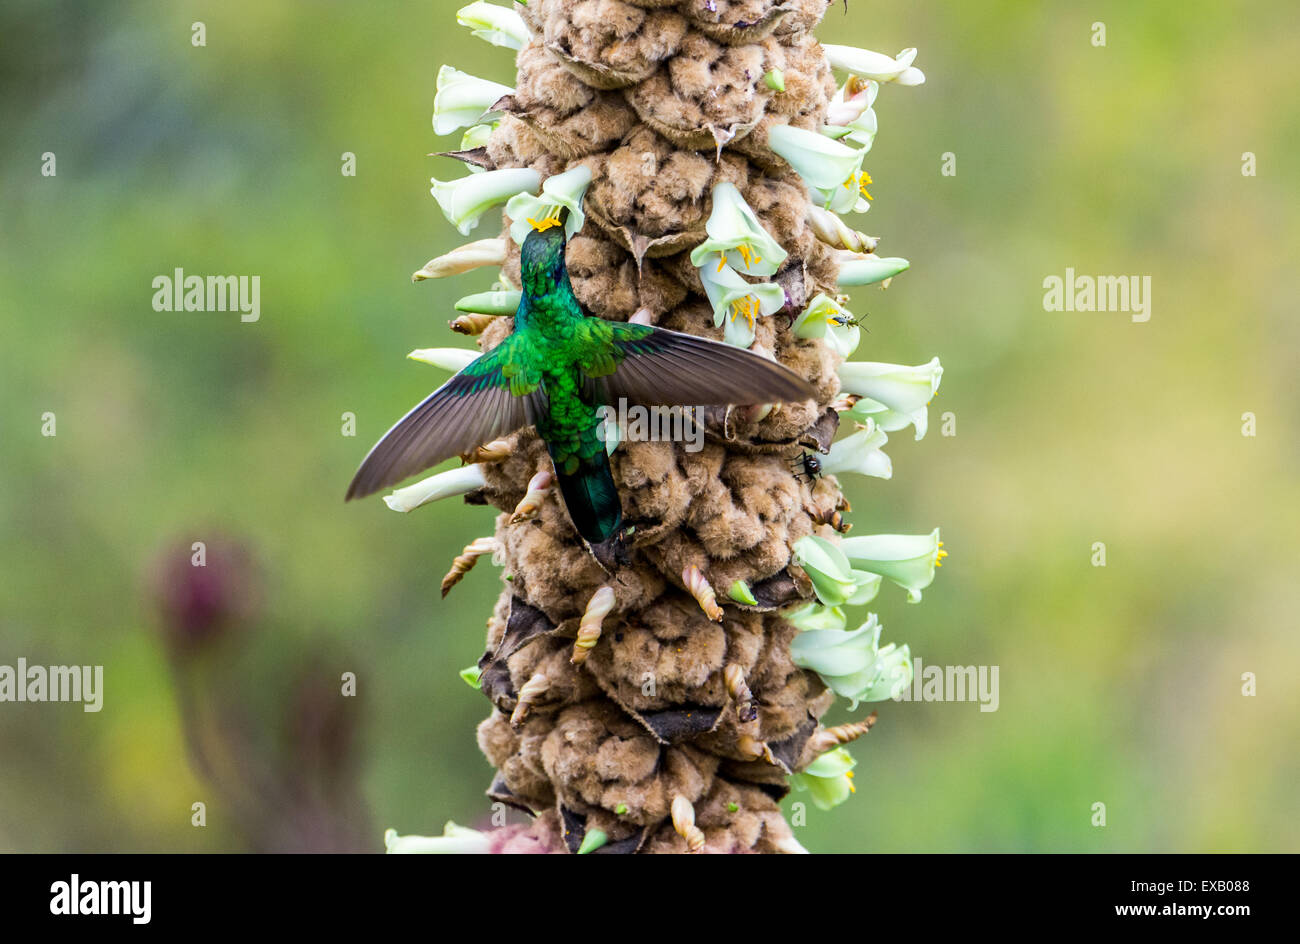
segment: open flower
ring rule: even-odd
[[[791,784],[797,790],[810,792],[813,804],[822,810],[827,811],[841,804],[855,791],[852,779],[852,772],[857,762],[845,747],[837,747],[820,755],[803,771],[791,777]]]
[[[854,631],[816,630],[802,632],[791,642],[790,651],[794,664],[818,673],[824,683],[838,695],[850,699],[852,709],[861,701],[879,701],[892,698],[912,683],[913,670],[909,647],[892,644],[880,648],[879,639],[882,628],[875,614],[869,614],[867,621]]]
[[[843,144],[820,133],[785,125],[777,125],[768,132],[769,147],[790,164],[802,179],[817,203],[826,209],[839,213],[851,211],[863,212],[869,208],[870,195],[866,189],[872,178],[861,169],[867,151]]]
[[[474,174],[448,182],[432,179],[431,192],[446,217],[462,235],[467,235],[478,225],[479,219],[488,209],[521,193],[531,193],[537,190],[541,182],[538,172],[529,168],[505,168]]]
[[[878,592],[881,581],[879,576],[865,571],[855,570],[840,549],[830,540],[809,534],[794,544],[794,562],[808,574],[818,598],[824,606],[834,608],[846,605],[862,605],[873,599]]]
[[[472,829],[448,822],[441,837],[430,837],[414,835],[400,836],[391,828],[384,833],[386,852],[392,854],[485,854],[490,852],[491,844],[488,834]]]
[[[435,133],[441,135],[449,134],[458,129],[477,125],[483,116],[499,98],[515,91],[509,87],[462,72],[445,64],[440,68],[437,76],[433,123]]]
[[[909,602],[920,602],[922,591],[932,583],[936,569],[947,554],[942,548],[939,528],[927,535],[906,535],[886,534],[845,538],[840,549],[853,565],[886,578],[908,591]]]
[[[457,23],[470,28],[474,35],[494,45],[519,50],[530,41],[531,35],[522,17],[513,10],[478,0],[457,11]]]
[[[398,489],[382,499],[391,510],[405,513],[442,498],[465,494],[484,486],[486,482],[480,465],[473,464],[456,468],[431,476],[405,488]]]
[[[743,348],[748,348],[754,343],[757,318],[768,316],[780,311],[785,305],[785,291],[779,286],[772,282],[750,283],[731,268],[719,254],[709,254],[699,269],[700,277],[714,312],[714,325],[724,325],[724,340],[728,343]]]
[[[721,255],[725,264],[746,275],[767,276],[774,274],[789,255],[763,227],[736,187],[727,181],[715,185],[712,194],[712,210],[706,225],[707,238],[692,251],[690,258],[693,265],[701,268],[710,254],[716,253]]]
[[[826,119],[827,123],[822,132],[835,140],[848,141],[860,145],[864,152],[870,150],[877,132],[877,119],[873,106],[879,90],[879,83],[873,80],[851,76],[837,92],[829,106]]]
[[[506,206],[506,213],[512,221],[510,233],[516,243],[522,246],[529,232],[546,230],[563,222],[567,239],[571,238],[586,223],[582,205],[586,191],[592,180],[592,173],[589,167],[580,165],[565,172],[548,177],[542,184],[540,196],[534,196],[531,192],[518,194],[510,199]],[[567,211],[567,215],[561,222],[561,211]]]
[[[887,433],[870,423],[867,427],[833,443],[829,453],[821,462],[823,474],[839,474],[850,472],[887,479],[892,478],[892,461],[881,449],[888,441]]]
[[[879,82],[892,82],[899,85],[912,86],[923,84],[925,80],[923,72],[911,65],[917,54],[916,48],[904,49],[895,57],[855,47],[831,44],[821,44],[832,67],[861,77]]]
[[[834,255],[839,266],[837,277],[837,287],[842,288],[874,284],[888,280],[908,268],[910,264],[908,260],[900,257],[879,257],[873,254],[866,254],[847,251],[839,251]]]
[[[854,316],[825,293],[818,293],[792,325],[796,336],[802,338],[820,338],[841,357],[849,357],[856,349],[860,340],[860,331]]]
[[[915,426],[915,440],[923,439],[928,427],[928,405],[939,388],[943,371],[939,360],[936,356],[930,362],[912,367],[878,362],[844,362],[838,369],[842,390],[863,397],[849,412],[853,418],[872,421],[875,428],[891,431],[904,428],[910,423]]]

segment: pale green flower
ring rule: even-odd
[[[834,254],[839,267],[837,277],[837,287],[843,288],[873,284],[888,280],[907,269],[910,264],[907,259],[899,257],[879,257],[873,254],[856,253],[842,250]]]
[[[822,472],[828,474],[839,474],[850,472],[887,479],[892,478],[892,462],[881,449],[889,441],[885,432],[871,425],[833,443],[829,453],[821,462]]]
[[[476,126],[496,101],[514,91],[510,87],[462,72],[450,66],[444,65],[438,70],[433,120],[433,127],[436,134],[445,135],[462,128]]]
[[[863,212],[869,208],[870,196],[866,189],[872,178],[861,168],[867,151],[843,144],[820,133],[785,125],[778,125],[769,130],[768,139],[770,148],[787,161],[799,175],[818,204],[833,212],[841,213],[850,211]]]
[[[480,352],[462,348],[429,348],[413,350],[406,356],[410,359],[435,366],[456,373],[480,356]]]
[[[790,644],[791,658],[795,665],[817,672],[825,684],[838,695],[850,699],[852,709],[861,701],[880,701],[892,698],[911,684],[913,672],[909,646],[892,644],[880,648],[879,639],[882,628],[875,614],[869,614],[867,621],[856,630],[814,630],[801,632]]]
[[[462,137],[460,145],[460,150],[471,150],[486,146],[495,128],[495,123],[484,123],[475,125],[467,129]],[[470,173],[483,173],[485,169],[473,164],[468,165]]]
[[[548,177],[542,184],[540,197],[530,193],[520,193],[510,199],[506,206],[506,214],[512,220],[510,233],[515,242],[521,246],[529,233],[535,230],[542,231],[561,224],[561,210],[568,212],[563,221],[566,237],[571,238],[586,223],[582,205],[586,191],[592,180],[592,173],[589,167],[580,165],[565,172]]]
[[[818,598],[825,607],[836,608],[846,605],[862,605],[874,598],[878,592],[881,580],[878,575],[853,568],[840,549],[830,540],[809,534],[794,544],[794,562],[809,575]],[[791,620],[801,618],[798,613]]]
[[[845,538],[841,544],[842,553],[855,566],[888,579],[908,591],[909,602],[920,602],[922,591],[932,583],[936,569],[947,554],[940,539],[940,530],[936,529],[928,535],[907,535],[885,534]]]
[[[487,854],[490,850],[490,842],[488,834],[448,822],[441,837],[428,837],[415,835],[399,836],[394,829],[387,830],[384,835],[386,852],[390,854]]]
[[[821,44],[832,67],[864,78],[906,86],[921,85],[925,80],[924,73],[911,65],[917,54],[916,48],[904,49],[895,57],[855,47],[831,44]]]
[[[849,413],[852,418],[872,421],[875,428],[892,431],[904,428],[911,423],[915,428],[915,439],[922,440],[928,428],[928,405],[939,388],[943,372],[939,359],[935,357],[925,364],[910,367],[902,365],[877,362],[843,362],[838,369],[842,391],[865,398],[853,406]]]
[[[750,283],[733,270],[719,254],[709,254],[699,268],[699,275],[714,311],[714,325],[724,325],[724,341],[740,348],[749,348],[755,340],[757,318],[773,315],[785,306],[785,291],[779,286],[772,282]]]
[[[824,753],[816,759],[803,771],[792,776],[790,782],[796,790],[810,792],[813,804],[822,810],[827,811],[841,804],[855,791],[852,772],[856,762],[846,748],[840,746]]]
[[[859,588],[853,577],[851,565],[838,546],[826,539],[815,535],[808,535],[797,541],[793,548],[793,561],[809,575],[818,598],[825,606],[838,607],[846,603]]]
[[[721,254],[725,264],[746,275],[767,276],[774,274],[789,255],[763,227],[736,187],[727,181],[716,185],[713,190],[711,214],[706,224],[707,238],[692,251],[690,258],[693,265],[701,268],[710,254]]]
[[[405,488],[398,489],[382,499],[391,510],[405,513],[442,498],[465,494],[485,486],[486,482],[480,464],[471,464],[436,474]]]
[[[855,351],[860,341],[860,330],[853,315],[825,293],[819,293],[810,302],[793,324],[793,330],[796,336],[802,338],[820,338],[833,350],[842,357],[848,357]]]
[[[456,310],[464,312],[503,316],[515,315],[522,298],[522,292],[517,290],[495,290],[486,292],[475,293],[458,299],[454,305]]]
[[[457,11],[457,23],[470,28],[474,35],[494,45],[518,50],[528,43],[531,37],[530,31],[521,16],[513,10],[478,0]]]
[[[505,168],[470,175],[447,182],[432,179],[431,191],[447,219],[465,236],[478,225],[480,217],[490,208],[524,192],[531,193],[537,190],[541,181],[538,172],[529,168]]]
[[[846,625],[846,616],[842,607],[830,607],[817,603],[809,603],[783,616],[785,620],[801,630],[844,630]]]

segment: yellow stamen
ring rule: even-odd
[[[849,782],[849,787],[851,794],[856,794],[856,788],[853,782],[853,771],[846,771],[845,776]]]
[[[726,257],[724,252],[720,256],[720,260],[716,271],[720,273],[725,266],[726,262]]]
[[[756,297],[752,295],[746,295],[731,302],[733,322],[738,314],[745,317],[750,328],[754,328],[759,310],[759,305]]]
[[[554,226],[562,225],[561,220],[559,218],[560,206],[548,208],[548,215],[540,221],[530,218],[526,219],[536,232],[544,232]]]
[[[740,254],[745,263],[746,268],[752,268],[754,263],[762,261],[762,257],[758,255],[751,247],[742,244],[736,247],[736,251]]]
[[[942,559],[949,555],[947,551],[942,550],[943,542],[939,541],[937,544],[937,548],[938,548],[935,559],[935,567],[942,567]]]

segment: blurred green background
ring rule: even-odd
[[[491,528],[491,510],[447,502],[401,517],[376,500],[344,507],[341,493],[364,450],[443,375],[402,358],[413,347],[463,345],[446,327],[452,298],[487,287],[483,272],[412,286],[409,273],[459,240],[428,194],[428,177],[454,174],[430,125],[436,68],[444,62],[509,84],[512,58],[454,26],[455,3],[6,1],[0,16],[0,297],[4,351],[0,382],[0,662],[104,664],[105,708],[0,703],[0,849],[26,851],[226,850],[309,847],[320,831],[281,829],[301,809],[334,824],[330,848],[382,848],[382,828],[436,834],[444,821],[481,822],[490,772],[473,734],[489,706],[455,675],[478,657],[500,573],[482,564],[443,602],[436,584],[460,546]],[[926,663],[1000,666],[1000,710],[982,714],[975,703],[883,704],[877,729],[856,747],[858,795],[834,812],[811,811],[796,836],[813,851],[1297,851],[1300,847],[1300,691],[1297,687],[1297,319],[1300,27],[1293,2],[944,3],[866,4],[833,5],[820,35],[889,52],[917,45],[926,85],[881,91],[871,214],[854,222],[913,265],[888,291],[859,290],[852,306],[870,327],[857,358],[919,364],[938,353],[946,371],[925,441],[893,436],[894,479],[850,482],[856,533],[942,530],[950,557],[919,607],[888,586],[876,602],[888,640],[906,641]],[[227,585],[257,599],[239,637],[203,656],[167,655],[152,589],[196,541],[243,546],[251,560]],[[268,808],[245,811],[191,766],[181,717],[188,690],[241,716],[230,762]],[[261,321],[242,325],[237,314],[153,312],[151,279],[174,270],[261,275]],[[1153,317],[1042,311],[1043,277],[1077,273],[1151,275]],[[357,673],[357,698],[332,697],[344,672]],[[207,802],[207,827],[191,826],[193,802]],[[190,45],[193,21],[206,23],[207,47]],[[1090,565],[1094,541],[1106,542],[1107,567]],[[42,153],[57,154],[57,177],[41,176]],[[1257,673],[1258,695],[1242,697],[1242,673]],[[340,175],[342,152],[356,153],[356,177]],[[356,438],[340,435],[345,410],[357,414]],[[956,414],[957,436],[939,435],[943,412]],[[956,154],[957,176],[940,176],[942,153]],[[57,414],[57,437],[40,435],[44,412]],[[1244,151],[1257,154],[1258,176],[1241,175]],[[1258,436],[1241,435],[1244,412],[1257,414]],[[1106,23],[1106,47],[1092,45],[1093,22]],[[1091,825],[1095,802],[1106,803],[1107,826]]]

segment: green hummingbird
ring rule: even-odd
[[[346,499],[363,497],[520,428],[533,424],[548,448],[565,506],[578,533],[590,544],[603,544],[621,528],[622,510],[601,431],[601,406],[684,406],[741,405],[804,401],[816,395],[810,385],[785,367],[743,349],[678,332],[635,323],[612,322],[587,315],[574,294],[565,266],[565,227],[556,225],[530,231],[521,248],[522,298],[514,316],[514,330],[500,344],[471,362],[395,424],[368,453],[349,486]]]

